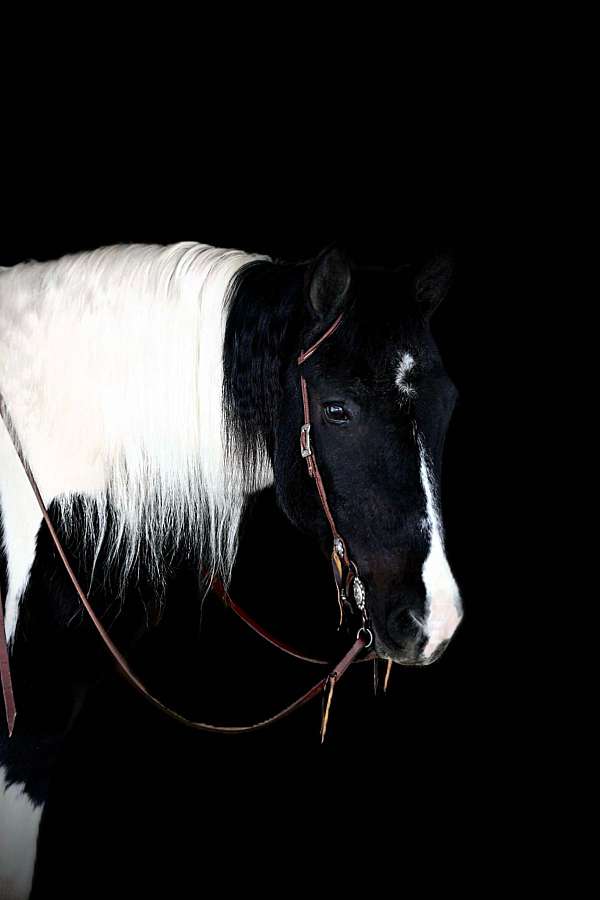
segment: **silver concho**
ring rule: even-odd
[[[334,542],[334,549],[337,554],[339,558],[344,558],[344,547],[343,542],[338,537]]]
[[[353,594],[355,602],[358,608],[362,613],[366,613],[365,597],[366,599],[366,590],[360,578],[355,577],[352,582]]]

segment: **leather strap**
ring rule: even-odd
[[[302,350],[298,357],[297,361],[299,365],[301,364],[312,355],[325,340],[332,335],[341,323],[343,319],[343,312],[335,320],[332,324],[316,342],[311,345],[307,351]]]
[[[311,452],[306,457],[309,474],[314,479],[322,506],[326,517],[331,529],[333,538],[338,538],[339,536],[327,499],[326,493],[315,455],[314,449],[310,443],[309,445]],[[304,417],[304,427],[311,425],[307,385],[305,380],[301,375],[300,382],[303,401]],[[306,429],[303,433],[307,433]]]
[[[280,651],[296,659],[313,664],[331,666],[331,661],[308,656],[297,649],[277,638],[258,623],[241,607],[235,602],[220,580],[215,577],[211,580],[210,591],[218,596],[226,607],[236,614],[251,630]],[[371,661],[376,658],[376,654],[370,653],[355,661],[359,663]]]
[[[250,629],[269,643],[281,651],[299,660],[319,665],[330,665],[329,661],[305,655],[288,644],[275,637],[258,623],[241,607],[234,601],[222,583],[219,578],[213,578],[209,589],[213,592],[221,599],[225,606],[232,610]]]
[[[12,735],[16,714],[16,710],[10,666],[9,655],[5,630],[2,593],[0,587],[0,680],[2,688],[3,699],[6,715],[9,738]]]

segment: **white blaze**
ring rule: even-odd
[[[425,622],[425,632],[428,639],[423,651],[424,658],[430,657],[442,642],[451,638],[462,617],[462,606],[459,591],[445,555],[443,543],[443,531],[436,502],[434,480],[421,439],[417,438],[420,461],[420,475],[426,499],[427,520],[426,527],[430,537],[430,548],[422,570],[422,577],[426,592],[427,604]]]

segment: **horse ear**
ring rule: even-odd
[[[350,289],[352,274],[350,263],[345,253],[335,245],[326,248],[320,253],[308,268],[306,279],[306,293],[309,305],[314,316],[319,320],[325,322],[333,321],[341,312]]]
[[[447,294],[451,283],[454,265],[451,254],[447,253],[436,257],[426,264],[416,277],[414,281],[414,296],[420,308],[426,317],[431,316]]]

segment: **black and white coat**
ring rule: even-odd
[[[335,248],[309,264],[274,264],[265,257],[193,243],[168,246],[114,246],[45,263],[27,263],[0,271],[0,386],[26,458],[93,599],[126,647],[147,627],[144,605],[160,604],[167,575],[184,553],[227,582],[235,559],[240,518],[248,495],[274,482],[280,504],[294,524],[313,532],[328,552],[327,527],[297,452],[301,409],[295,357],[344,308],[344,322],[328,346],[307,365],[320,458],[337,521],[366,580],[378,652],[397,661],[421,664],[434,660],[454,632],[462,615],[458,590],[445,557],[437,492],[444,435],[455,397],[427,328],[428,317],[447,289],[448,267],[440,261],[409,283],[403,273],[355,272]],[[4,427],[0,425],[0,503],[6,634],[12,651],[19,715],[15,736],[0,746],[0,894],[7,898],[27,897],[31,885],[37,833],[53,760],[88,684],[102,672],[103,662],[48,543],[37,504]],[[366,505],[370,515],[358,517],[356,504]],[[350,450],[353,440],[361,441],[361,452]],[[132,590],[144,603],[129,603]]]

